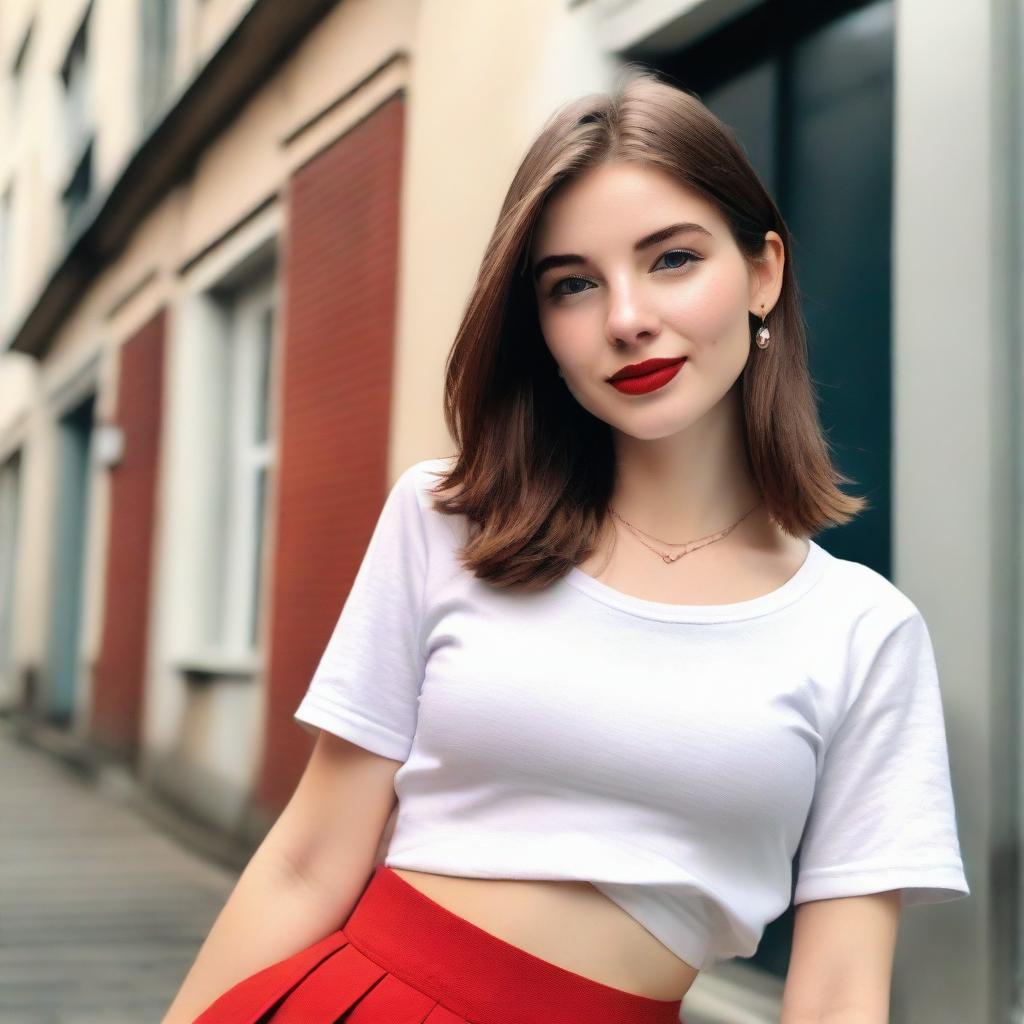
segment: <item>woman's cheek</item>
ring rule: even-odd
[[[578,321],[570,323],[568,319],[564,319],[559,323],[550,323],[544,334],[550,351],[558,364],[567,373],[579,372],[594,355],[594,350],[592,344],[593,332],[588,330]]]
[[[664,319],[671,325],[674,333],[697,344],[720,337],[735,316],[735,298],[730,294],[733,290],[721,281],[709,279],[699,282],[691,282],[689,287],[681,290],[671,298],[665,309]]]

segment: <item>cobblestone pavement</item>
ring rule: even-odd
[[[110,791],[83,776],[52,755],[18,739],[6,728],[0,728],[0,777],[4,782],[0,817],[0,1024],[147,1024],[161,1020],[238,875],[191,852],[152,825]]]

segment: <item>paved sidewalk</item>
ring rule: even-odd
[[[238,875],[188,851],[139,814],[114,783],[87,778],[54,756],[20,739],[5,721],[0,726],[0,925],[0,1023],[5,1024],[146,1024],[160,1022]]]

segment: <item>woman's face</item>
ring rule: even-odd
[[[638,439],[657,439],[682,431],[718,404],[738,379],[751,353],[748,311],[767,314],[777,300],[781,283],[781,237],[769,231],[768,273],[753,274],[716,209],[659,169],[617,162],[590,169],[549,199],[535,230],[530,260],[542,334],[570,392],[583,407],[616,429]],[[618,390],[607,379],[624,367],[650,359],[686,357],[673,378],[653,390]],[[635,248],[645,238],[676,224],[699,224]]]

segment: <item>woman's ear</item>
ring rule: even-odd
[[[765,317],[776,306],[782,289],[785,261],[785,249],[781,236],[773,230],[766,233],[762,251],[754,260],[755,269],[751,302],[754,315],[761,316],[763,304]]]

